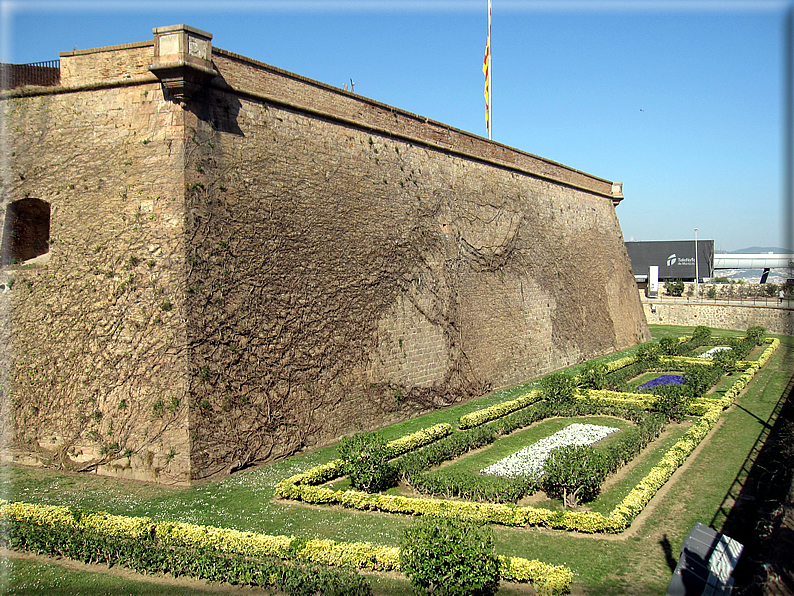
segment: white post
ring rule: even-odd
[[[695,286],[695,291],[696,301],[699,300],[699,270],[698,247],[698,240],[697,238],[698,228],[695,228],[695,267],[696,271]]]

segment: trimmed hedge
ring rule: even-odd
[[[391,453],[391,457],[394,458],[440,439],[453,433],[453,429],[451,425],[447,423],[440,423],[433,426],[417,431],[413,433],[389,442],[387,446]]]
[[[246,585],[273,586],[289,594],[369,594],[369,588],[364,579],[349,570],[327,569],[313,564],[381,571],[399,571],[399,548],[360,542],[346,543],[323,539],[308,540],[173,522],[156,522],[144,517],[128,517],[64,507],[0,501],[0,544],[6,547],[94,563],[116,564],[140,571],[167,573]],[[531,582],[540,591],[556,594],[567,593],[573,574],[569,568],[521,558],[500,556],[503,580],[518,582]],[[308,591],[299,591],[302,584]]]
[[[540,390],[534,390],[516,399],[494,405],[462,416],[459,420],[458,427],[462,430],[472,428],[502,417],[508,414],[524,408],[537,402],[542,398]]]
[[[637,360],[636,356],[627,356],[622,358],[606,363],[607,373],[611,373],[621,369],[625,367],[635,363]]]
[[[260,586],[272,586],[290,595],[309,596],[314,594],[368,596],[371,592],[368,581],[351,570],[325,568],[310,564],[296,552],[291,553],[292,538],[267,536],[246,532],[174,523],[156,523],[147,518],[133,518],[62,507],[0,501],[0,543],[7,548],[69,558],[87,563],[99,563],[127,567],[140,572],[168,573],[175,577],[184,575],[216,582]]]

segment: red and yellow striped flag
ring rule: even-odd
[[[491,0],[488,0],[488,29],[485,53],[483,65],[483,72],[485,76],[485,84],[484,93],[486,105],[486,126],[488,134],[488,138],[491,139],[491,57],[490,48],[491,26]]]

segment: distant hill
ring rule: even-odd
[[[775,254],[794,254],[794,251],[776,247],[750,247],[750,248],[728,251],[722,254],[766,254],[770,253]],[[718,253],[722,251],[714,250]]]

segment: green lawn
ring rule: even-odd
[[[108,574],[71,569],[54,563],[50,564],[21,559],[0,559],[0,585],[3,589],[2,594],[12,596],[106,596],[110,595],[139,596],[194,596],[198,594],[230,594],[225,590],[215,589],[210,585],[201,586],[200,592],[197,586],[184,586],[170,585],[159,582],[149,582]],[[274,593],[261,590],[261,594]]]
[[[499,553],[569,566],[574,572],[573,594],[663,594],[671,574],[669,552],[676,558],[682,541],[695,522],[710,523],[789,380],[794,337],[781,337],[781,347],[734,406],[725,412],[714,434],[674,477],[626,533],[618,536],[584,535],[533,528],[495,528]],[[326,447],[266,466],[242,472],[222,480],[188,488],[171,488],[47,470],[5,466],[0,469],[4,499],[99,509],[118,514],[148,516],[156,520],[172,520],[274,534],[329,538],[346,541],[362,540],[385,545],[398,545],[401,530],[415,523],[411,517],[306,506],[297,503],[273,501],[275,483],[285,477],[335,458],[335,447]],[[525,385],[389,427],[383,433],[389,440],[442,421],[454,424],[462,414],[520,395],[532,385]],[[664,452],[664,446],[637,459],[622,479],[589,506],[596,511],[608,512]],[[121,593],[92,591],[90,578],[67,570],[61,576],[42,567],[41,576],[52,573],[66,579],[52,580],[78,586],[75,591],[45,593]],[[376,594],[411,594],[407,581],[379,578],[372,585]],[[650,326],[654,338],[691,334],[691,327]],[[10,562],[11,590],[22,581],[13,578],[38,575],[24,564]],[[684,429],[679,427],[662,440],[671,445]],[[739,336],[743,333],[718,330],[715,335]],[[493,457],[503,447],[495,445]],[[620,357],[615,353],[603,361]]]

